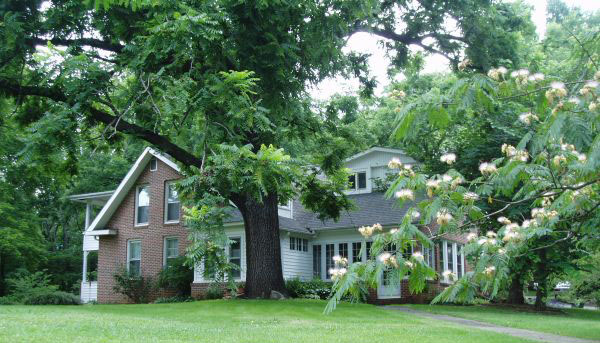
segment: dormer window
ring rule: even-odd
[[[367,188],[367,177],[366,172],[355,172],[348,177],[348,181],[350,190],[359,191],[357,190],[362,190]]]

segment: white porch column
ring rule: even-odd
[[[85,229],[84,231],[88,229],[91,223],[91,208],[92,206],[90,202],[86,202],[86,206],[85,221]]]
[[[84,251],[83,254],[83,269],[82,282],[87,282],[87,262],[89,251]]]

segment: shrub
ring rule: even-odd
[[[124,267],[119,272],[113,275],[116,285],[112,288],[116,292],[125,295],[134,303],[148,303],[150,298],[150,294],[155,288],[155,284],[152,278],[141,276],[132,276]]]
[[[324,300],[329,298],[331,293],[331,289],[332,283],[324,281],[320,279],[314,279],[310,281],[302,281],[296,278],[286,281],[286,287],[290,296],[294,298],[323,299]]]
[[[13,297],[9,296],[3,296],[5,297],[0,297],[0,305],[14,305],[19,304]]]
[[[31,273],[25,270],[20,270],[15,272],[11,278],[7,279],[7,283],[9,287],[10,298],[16,303],[24,303],[26,299],[27,299],[56,292],[58,290],[58,286],[49,284],[49,275],[44,271],[40,271],[33,273]]]
[[[79,305],[80,301],[79,297],[73,294],[61,291],[56,291],[49,293],[43,293],[31,296],[23,300],[23,304],[28,305]]]
[[[222,299],[224,295],[224,291],[222,289],[219,284],[215,283],[212,283],[207,290],[205,295],[205,299],[211,300],[212,299]]]
[[[175,296],[171,297],[163,297],[157,298],[154,302],[155,304],[172,303],[190,302],[195,300],[193,298],[184,296]]]
[[[304,293],[304,283],[298,278],[292,278],[294,279],[287,280],[286,283],[286,288],[290,297],[295,298],[299,298],[300,296],[301,298]]]
[[[191,285],[194,277],[192,269],[184,265],[186,259],[183,255],[178,258],[171,260],[167,266],[162,269],[158,277],[157,283],[158,287],[175,290],[180,297],[190,296],[191,292]]]

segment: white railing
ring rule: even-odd
[[[87,303],[91,301],[97,301],[97,281],[90,281],[88,282],[82,282],[81,285],[81,299],[82,303]]]

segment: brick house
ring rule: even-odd
[[[84,256],[81,296],[84,302],[95,300],[101,303],[115,303],[128,302],[125,297],[113,291],[113,274],[126,267],[131,273],[156,276],[169,259],[185,253],[188,233],[181,219],[182,214],[176,192],[172,186],[181,176],[177,165],[166,156],[147,148],[140,156],[115,191],[72,195],[71,200],[86,203],[86,225],[83,244]],[[283,274],[285,279],[298,278],[304,280],[315,278],[330,280],[329,270],[333,265],[333,256],[342,255],[352,262],[368,258],[360,251],[364,243],[368,249],[371,243],[358,233],[357,227],[379,223],[387,230],[398,224],[406,213],[408,206],[397,208],[394,200],[387,199],[376,188],[375,179],[383,179],[388,172],[387,163],[392,158],[398,158],[404,163],[412,164],[417,163],[399,149],[373,148],[347,159],[346,166],[355,173],[349,177],[353,187],[347,192],[357,206],[357,210],[342,215],[339,221],[322,221],[302,206],[298,200],[279,207],[280,236]],[[435,246],[430,249],[414,246],[414,250],[421,250],[427,263],[434,266],[438,273],[449,270],[460,276],[465,273],[467,267],[462,247],[466,242],[465,235],[445,235],[435,240]],[[417,295],[409,294],[405,279],[398,284],[382,283],[380,287],[370,292],[369,300],[374,303],[425,302],[434,296],[450,281],[443,280],[431,280],[425,293]],[[226,250],[231,262],[238,264],[241,269],[234,275],[238,281],[245,281],[245,234],[241,214],[234,208],[225,225],[226,234],[233,242]],[[199,267],[195,269],[191,296],[200,297],[209,284],[203,277]],[[89,254],[95,251],[98,255],[97,281],[87,280],[87,262]],[[102,206],[95,219],[91,220],[94,208]],[[154,297],[171,295],[160,290]],[[434,235],[435,231],[426,229],[427,234]]]

